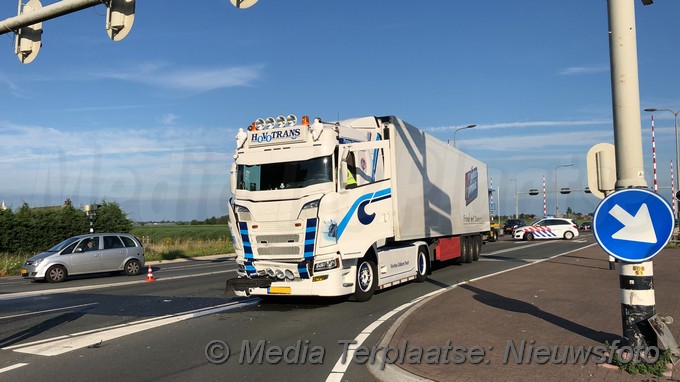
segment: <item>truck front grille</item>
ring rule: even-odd
[[[284,256],[291,257],[289,256],[297,257],[301,256],[300,249],[302,248],[298,247],[260,247],[256,249],[258,256],[266,256],[277,257]]]
[[[283,234],[281,235],[259,235],[255,236],[255,242],[259,244],[270,244],[291,243],[295,243],[299,242],[300,238],[300,234]]]
[[[248,223],[240,222],[239,226],[244,244],[245,255],[245,259],[278,261],[287,262],[298,262],[313,256],[315,241],[317,218],[307,218],[304,224],[292,224],[295,222],[287,222],[285,225],[281,222],[269,223],[271,222],[258,222],[256,229],[249,229]]]

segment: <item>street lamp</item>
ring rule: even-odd
[[[558,208],[558,197],[559,191],[558,193],[557,178],[557,169],[563,167],[569,167],[574,165],[572,164],[566,164],[562,165],[559,165],[555,167],[555,185],[556,205],[556,210],[555,217],[559,217]]]
[[[518,201],[517,182],[517,178],[514,178],[510,179],[510,181],[515,183],[515,219],[519,218],[518,217]]]
[[[476,124],[472,124],[464,127],[458,128],[454,131],[454,147],[456,147],[456,135],[459,130],[468,129],[476,127]]]
[[[675,118],[675,167],[676,175],[675,173],[676,185],[676,190],[680,190],[680,180],[678,176],[678,167],[680,167],[679,159],[678,140],[678,115],[680,112],[680,110],[675,111],[667,109],[648,108],[643,110],[647,112],[665,111],[669,112],[673,114]]]

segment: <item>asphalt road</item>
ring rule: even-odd
[[[15,278],[0,278],[0,380],[22,381],[35,380],[65,381],[84,380],[167,380],[171,381],[204,380],[332,380],[367,381],[375,380],[364,365],[355,362],[337,363],[351,342],[370,348],[377,345],[391,324],[415,301],[452,285],[578,249],[593,243],[592,235],[586,234],[572,240],[517,242],[505,240],[484,245],[480,262],[465,265],[449,264],[435,268],[427,282],[405,284],[379,292],[368,302],[358,303],[344,299],[288,298],[265,299],[253,298],[237,298],[225,291],[225,280],[235,276],[235,263],[230,260],[198,260],[152,266],[156,282],[145,282],[146,274],[134,277],[103,275],[74,278],[60,284],[37,283]],[[436,320],[449,319],[452,325],[465,325],[450,318],[432,317]]]

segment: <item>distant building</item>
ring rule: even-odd
[[[53,210],[57,210],[63,208],[63,207],[72,206],[72,202],[71,202],[70,198],[65,200],[63,205],[55,206],[34,207],[30,209],[37,211]]]

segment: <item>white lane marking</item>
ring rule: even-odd
[[[234,257],[226,257],[228,258],[214,260],[209,263],[205,263],[188,265],[171,266],[169,265],[177,264],[172,262],[160,263],[155,261],[151,263],[147,262],[146,266],[150,265],[153,267],[160,267],[161,271],[165,272],[183,269],[210,267],[223,263],[227,265],[236,266],[235,259]],[[30,279],[25,279],[20,276],[5,276],[0,278],[0,286],[8,285],[27,284],[31,283]],[[196,260],[199,261],[206,261],[204,260]]]
[[[3,373],[12,370],[28,365],[28,363],[20,363],[13,365],[0,369],[0,373]]]
[[[1,350],[12,350],[16,352],[46,356],[58,355],[82,348],[128,335],[174,323],[238,308],[257,303],[259,298],[245,301],[228,303],[155,318],[141,320],[136,322],[129,323],[71,334],[24,344],[15,345],[3,348]]]
[[[325,382],[338,382],[343,381],[344,374],[351,363],[356,349],[363,344],[363,343],[377,327],[396,314],[412,306],[425,299],[455,288],[461,285],[466,284],[522,268],[553,259],[557,257],[582,250],[598,244],[595,243],[582,247],[556,255],[494,273],[482,276],[437,290],[412,300],[387,313],[364,329],[354,340],[356,343],[348,347],[347,354],[343,354],[338,360],[328,376]],[[507,250],[501,250],[493,253],[509,252]],[[538,243],[531,245],[540,245]]]
[[[0,301],[7,300],[29,297],[63,293],[77,292],[91,290],[123,286],[146,283],[146,280],[136,280],[133,281],[84,286],[54,289],[35,291],[11,293],[0,295]],[[204,273],[188,275],[165,277],[156,278],[155,282],[159,282],[182,279],[192,277],[206,276],[211,275],[230,272],[234,272],[233,268],[232,270],[227,270]]]
[[[505,258],[498,258],[500,259],[492,258],[480,258],[479,261],[484,262],[502,262],[506,261],[523,262],[527,262],[527,263],[540,261],[543,259],[524,259],[520,258],[512,259],[509,260]]]
[[[207,264],[205,263],[199,264],[177,265],[162,267],[162,264],[152,264],[152,267],[156,266],[160,266],[160,271],[166,272],[180,270],[192,269],[213,267],[217,264],[223,265],[227,265],[231,266],[236,270],[236,262],[228,260]]]
[[[57,311],[66,310],[77,308],[100,304],[97,302],[93,303],[91,303],[71,306],[52,309],[25,313],[8,316],[2,316],[1,315],[0,320],[14,318],[27,316],[31,315],[35,315],[53,312]]]
[[[488,253],[481,253],[480,256],[492,256],[498,254],[515,251],[536,246],[544,245],[550,243],[550,241],[546,241],[544,242],[534,243],[532,244],[524,245],[518,248],[508,248]]]

